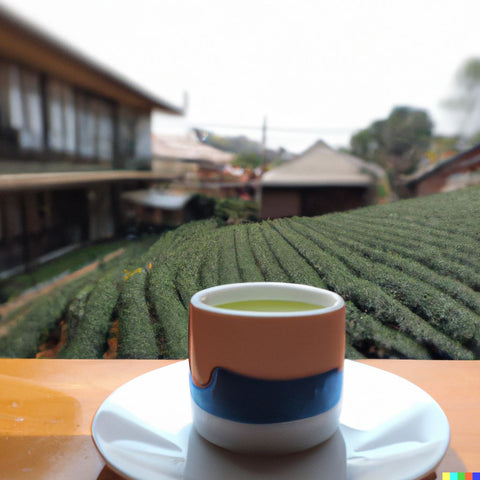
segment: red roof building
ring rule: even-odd
[[[457,189],[476,184],[480,184],[480,143],[470,149],[453,156],[413,175],[403,178],[402,185],[403,195],[406,197],[413,197]]]

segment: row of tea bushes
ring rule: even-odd
[[[128,246],[129,241],[125,239],[115,241],[97,244],[74,250],[56,259],[37,266],[34,270],[11,277],[0,280],[0,302],[4,303],[16,297],[29,289],[38,287],[38,285],[47,284],[53,280],[57,279],[90,263],[100,260],[105,256],[121,248]]]
[[[83,289],[87,283],[95,280],[91,274],[56,289],[47,296],[43,296],[31,303],[26,310],[15,312],[5,318],[2,323],[12,325],[7,334],[0,338],[0,357],[9,357],[32,358],[36,356],[40,346],[47,340],[50,331],[54,329],[59,321],[63,318],[70,303],[79,290]]]
[[[217,223],[211,220],[202,222],[193,222],[185,225],[174,231],[169,232],[163,237],[147,252],[146,257],[152,266],[149,272],[147,280],[146,293],[147,300],[151,306],[151,311],[155,325],[157,342],[161,345],[161,355],[166,358],[185,358],[188,354],[188,305],[190,297],[197,289],[202,280],[210,281],[209,285],[217,283],[217,278],[206,277],[204,270],[204,262],[210,260],[214,261],[218,256],[216,249],[210,239],[211,233],[216,229]],[[216,274],[218,265],[214,264],[210,267],[211,274]]]
[[[230,282],[265,281],[304,283],[336,291],[345,298],[347,308],[346,357],[480,359],[480,187],[465,190],[311,218],[289,218],[230,226],[220,226],[213,220],[189,223],[160,237],[149,249],[130,257],[127,272],[119,277],[116,271],[104,271],[55,293],[60,306],[48,309],[48,321],[40,320],[42,336],[65,316],[68,338],[58,355],[70,358],[90,358],[103,356],[112,324],[118,320],[118,358],[185,358],[188,354],[188,306],[190,298],[199,289]],[[0,339],[0,356],[33,356],[39,341],[39,327],[34,327],[36,332],[25,349],[16,340]],[[28,313],[18,326],[30,326],[34,317]]]
[[[462,343],[472,342],[478,345],[480,330],[480,319],[477,314],[453,298],[431,285],[428,281],[420,280],[416,274],[412,275],[389,265],[389,257],[385,258],[385,264],[361,255],[352,256],[352,249],[336,233],[331,231],[321,234],[314,228],[313,234],[316,242],[322,249],[341,261],[358,279],[363,279],[382,289],[389,297],[407,306],[411,312],[446,334],[450,338],[457,339]],[[304,230],[308,237],[310,230]],[[311,228],[302,223],[303,227]]]
[[[479,357],[479,320],[480,304],[477,266],[480,256],[479,250],[475,248],[480,239],[479,215],[480,197],[478,187],[468,190],[313,218],[282,219],[260,223],[218,228],[197,225],[198,233],[185,240],[178,236],[175,248],[177,257],[168,270],[168,275],[157,275],[153,281],[155,266],[151,274],[150,289],[159,288],[182,305],[178,316],[187,319],[188,298],[196,291],[219,283],[260,280],[304,283],[332,289],[343,295],[347,302],[347,351],[350,356],[366,355],[408,358],[457,358],[470,359]],[[163,324],[171,323],[170,311],[157,309],[156,323]],[[154,265],[168,254],[155,246],[150,251]],[[176,328],[187,323],[179,318],[175,323]],[[170,329],[166,327],[163,334],[168,338]],[[186,342],[186,330],[181,341]],[[165,354],[170,355],[172,351],[167,348]]]
[[[59,358],[101,358],[105,350],[105,343],[119,295],[118,280],[118,274],[113,272],[103,276],[98,282],[88,284],[85,290],[81,289],[70,303],[66,315],[67,335],[66,342],[61,348],[57,356]]]
[[[38,297],[4,317],[0,321],[0,327],[7,332],[0,336],[0,357],[21,357],[28,358],[35,357],[40,347],[58,328],[61,321],[66,320],[66,338],[58,353],[59,358],[101,358],[106,348],[108,332],[117,309],[117,301],[124,279],[124,274],[151,243],[151,238],[142,241],[133,242],[125,246],[125,250],[122,255],[108,262],[103,263],[96,269],[77,279],[63,283],[47,294]]]

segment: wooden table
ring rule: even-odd
[[[120,478],[107,467],[97,451],[91,438],[91,422],[96,411],[106,397],[117,387],[143,373],[168,365],[172,361],[134,360],[58,360],[0,359],[0,480],[32,479],[65,480],[116,480]],[[437,470],[437,478],[441,480],[443,471],[457,472],[480,471],[480,361],[365,360],[364,363],[395,373],[415,383],[431,395],[440,405],[447,415],[451,428],[451,444],[446,456]]]

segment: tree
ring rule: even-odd
[[[416,170],[420,161],[429,145],[432,136],[433,124],[428,115],[424,110],[419,110],[406,107],[397,107],[391,113],[387,120],[382,123],[380,127],[380,135],[382,135],[387,156],[387,165],[395,174],[410,173]]]
[[[471,58],[464,63],[457,72],[455,79],[455,94],[442,103],[443,107],[459,115],[459,135],[473,143],[473,139],[478,140],[480,132],[480,58]]]
[[[235,156],[233,163],[233,165],[238,167],[245,168],[250,168],[254,169],[262,165],[265,159],[259,154],[254,152],[250,152],[248,153],[240,153]]]
[[[394,108],[386,119],[373,122],[369,127],[354,134],[350,141],[351,153],[364,159],[377,163],[386,169],[394,184],[399,175],[413,172],[417,167],[430,143],[432,136],[433,124],[428,114],[425,110],[402,106]]]
[[[373,160],[375,151],[378,149],[378,143],[374,136],[373,131],[369,128],[361,130],[353,135],[350,140],[351,150],[356,156],[369,160]]]

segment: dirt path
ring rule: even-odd
[[[123,254],[125,250],[123,247],[117,250],[108,254],[98,261],[93,262],[78,270],[62,277],[40,289],[19,296],[0,306],[0,315],[3,319],[12,312],[18,309],[24,308],[23,312],[25,313],[29,308],[28,304],[36,298],[42,295],[46,295],[54,289],[63,284],[79,278],[96,269],[101,263],[108,262]],[[18,316],[16,316],[10,320],[3,323],[0,318],[0,337],[6,335],[11,326],[16,322]],[[18,313],[22,313],[21,309]]]

